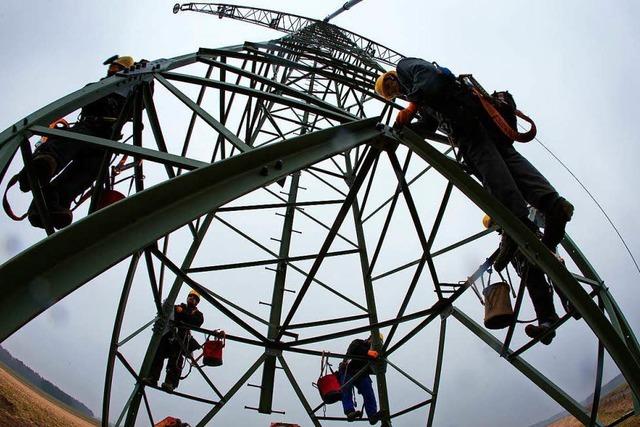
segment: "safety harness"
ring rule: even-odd
[[[530,124],[530,128],[527,132],[521,133],[514,129],[510,126],[495,106],[499,103],[506,103],[506,102],[494,96],[489,95],[488,93],[470,73],[465,75],[460,75],[459,78],[463,83],[468,85],[472,93],[479,101],[483,108],[501,132],[510,140],[524,143],[532,140],[535,138],[537,131],[534,121],[516,108],[514,112],[516,116],[524,120]]]
[[[14,213],[12,209],[8,200],[7,194],[10,188],[14,186],[18,182],[20,178],[20,172],[11,178],[8,182],[3,195],[2,205],[5,212],[12,220],[17,221],[23,221],[28,215],[28,211],[22,215],[18,215]],[[68,129],[70,126],[69,122],[63,118],[60,118],[50,123],[48,127],[52,129]],[[42,136],[36,147],[47,142],[48,138],[47,136]]]

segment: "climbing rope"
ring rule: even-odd
[[[602,206],[595,197],[565,163],[554,153],[537,137],[534,137],[535,141],[539,144],[567,171],[582,188],[596,205],[616,233],[633,262],[637,271],[640,275],[640,267],[636,259],[630,249],[627,243],[616,226]]]

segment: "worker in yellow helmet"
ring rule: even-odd
[[[382,74],[375,82],[375,91],[384,99],[402,98],[410,103],[406,109],[398,113],[395,126],[407,126],[424,136],[434,132],[438,129],[450,136],[459,149],[468,168],[481,182],[487,191],[505,206],[524,224],[534,232],[538,229],[528,218],[528,204],[544,213],[546,224],[542,241],[553,253],[564,236],[566,223],[572,218],[574,208],[568,201],[562,198],[546,178],[513,147],[513,141],[496,126],[497,121],[487,112],[477,90],[467,81],[460,81],[448,68],[417,58],[403,58],[398,63],[396,69]],[[517,109],[512,96],[507,92],[499,92],[492,100],[498,107],[497,113],[508,126],[517,128]],[[494,264],[495,270],[502,271],[515,254],[518,245],[507,233],[503,233],[499,253]],[[411,123],[415,116],[419,121]]]
[[[173,317],[174,326],[163,336],[151,366],[149,374],[143,381],[147,385],[157,386],[164,360],[168,359],[166,370],[166,377],[161,387],[167,391],[172,391],[178,386],[184,362],[185,355],[199,349],[200,345],[191,335],[189,327],[200,327],[204,321],[204,317],[197,307],[200,301],[200,294],[192,289],[188,294],[186,302],[174,306]]]
[[[106,151],[93,145],[67,138],[49,137],[47,141],[38,146],[34,153],[31,164],[35,176],[42,188],[48,213],[52,224],[57,230],[70,224],[72,220],[71,203],[91,187],[97,176]],[[114,140],[120,139],[122,126],[132,118],[132,111],[123,112],[129,93],[114,92],[83,106],[77,122],[64,130],[76,133]],[[104,62],[108,66],[106,78],[133,66],[135,62],[131,56],[116,56]],[[28,219],[34,227],[45,228],[42,219],[32,202],[28,212]],[[19,188],[24,192],[30,191],[31,187],[24,168],[18,175]],[[124,120],[118,120],[122,113]]]
[[[537,266],[531,263],[524,257],[520,251],[517,251],[511,263],[516,272],[523,280],[534,308],[539,325],[528,324],[525,328],[525,333],[532,338],[536,338],[541,337],[540,341],[545,345],[549,345],[555,336],[555,331],[550,329],[557,322],[559,318],[556,312],[554,304],[552,287],[547,280],[543,271]],[[564,308],[568,312],[573,309],[571,305],[564,295],[561,290],[556,288],[557,291]],[[485,214],[482,220],[483,225],[487,228],[491,228],[494,224],[493,220],[490,216]],[[532,214],[535,218],[536,211],[532,209]],[[499,228],[497,232],[504,233]]]

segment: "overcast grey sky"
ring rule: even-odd
[[[366,0],[333,22],[409,56],[435,60],[457,74],[472,72],[489,90],[510,89],[521,109],[535,119],[540,140],[561,158],[603,205],[636,255],[640,254],[640,223],[635,216],[640,208],[636,187],[640,182],[637,165],[640,149],[636,133],[640,32],[636,29],[640,6],[637,1],[450,1],[432,2]],[[170,1],[62,1],[6,2],[0,10],[0,52],[5,56],[0,74],[0,128],[6,128],[28,114],[104,75],[103,60],[116,53],[151,59],[172,57],[204,47],[219,47],[280,37],[280,33],[241,22],[190,13],[172,14]],[[121,264],[85,285],[3,343],[9,351],[99,414],[107,349],[125,267]],[[526,426],[559,411],[558,406],[467,331],[451,319],[436,421],[437,426]],[[635,331],[640,331],[638,273],[606,220],[570,175],[535,141],[519,148],[577,208],[568,231],[607,283]],[[550,347],[533,349],[525,358],[579,400],[590,394],[594,376],[596,342],[584,324],[570,320]],[[291,390],[280,382],[273,409],[287,409],[286,416],[260,416],[242,406],[257,406],[257,391],[245,388],[220,415],[220,425],[260,426],[279,419],[309,425]],[[432,327],[396,356],[398,364],[429,385],[433,377],[437,327]],[[253,300],[270,298],[256,282],[273,279],[267,272],[254,272],[251,283],[231,274],[217,279],[216,290],[250,303],[259,315],[268,313]],[[42,231],[0,217],[0,263],[43,237]],[[234,343],[226,349],[225,367],[209,371],[216,383],[226,390],[259,353]],[[289,0],[274,2],[253,0],[241,3],[320,18],[340,7],[341,1],[314,2]],[[466,208],[452,215],[450,233],[438,243],[451,242],[478,229],[481,215],[455,193],[452,204]],[[154,315],[146,282],[138,280],[132,296],[126,332],[131,332]],[[207,412],[205,407],[154,393],[154,416],[163,413],[185,416]],[[290,361],[306,394],[317,402],[311,383],[317,378],[318,360],[292,357]],[[420,400],[416,388],[396,376],[389,379],[393,408],[400,409]],[[460,263],[479,263],[498,242],[493,238],[463,254],[470,259],[447,260],[458,274]],[[121,369],[114,392],[114,416],[132,389],[132,382]],[[321,271],[323,281],[337,280],[349,267],[336,260]],[[143,335],[123,351],[134,361],[140,358],[149,336]],[[208,307],[205,326],[236,329]],[[395,425],[424,425],[424,410],[396,420]],[[412,231],[399,222],[390,239],[398,248]],[[460,305],[480,319],[482,310],[471,295],[465,295]],[[438,192],[427,189],[419,202],[426,208],[439,204]],[[399,295],[390,287],[380,288],[376,297],[385,302]],[[254,224],[254,232],[265,240],[280,233]],[[190,376],[183,384],[202,391],[203,384]],[[214,253],[217,262],[232,262],[234,254]],[[349,339],[331,344],[330,350],[342,351]],[[618,374],[609,361],[604,379]],[[342,413],[337,404],[328,408],[328,416]],[[319,300],[327,295],[315,290],[309,293]],[[314,231],[312,224],[299,223],[303,229]],[[345,314],[338,306],[324,309]],[[515,342],[524,342],[520,329]],[[465,279],[452,274],[451,281]],[[425,308],[418,301],[413,309]],[[259,374],[249,382],[259,383]],[[316,242],[309,236],[309,248]]]

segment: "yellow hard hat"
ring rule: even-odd
[[[191,289],[187,297],[194,296],[200,301],[200,295],[196,290],[192,289]]]
[[[379,332],[378,335],[380,339],[380,341],[384,342],[384,336],[382,332]],[[368,338],[371,340],[373,340],[373,334],[370,334],[372,335]]]
[[[492,219],[489,215],[485,214],[482,220],[482,222],[485,228],[487,228],[487,229],[493,226],[494,224]]]
[[[111,62],[111,64],[117,64],[125,68],[129,68],[135,64],[135,63],[134,59],[130,56],[120,56]]]
[[[384,81],[390,76],[394,76],[397,80],[397,73],[394,69],[383,74],[378,77],[375,83],[375,92],[386,99],[389,100],[393,98],[393,94],[385,93],[384,86]]]

